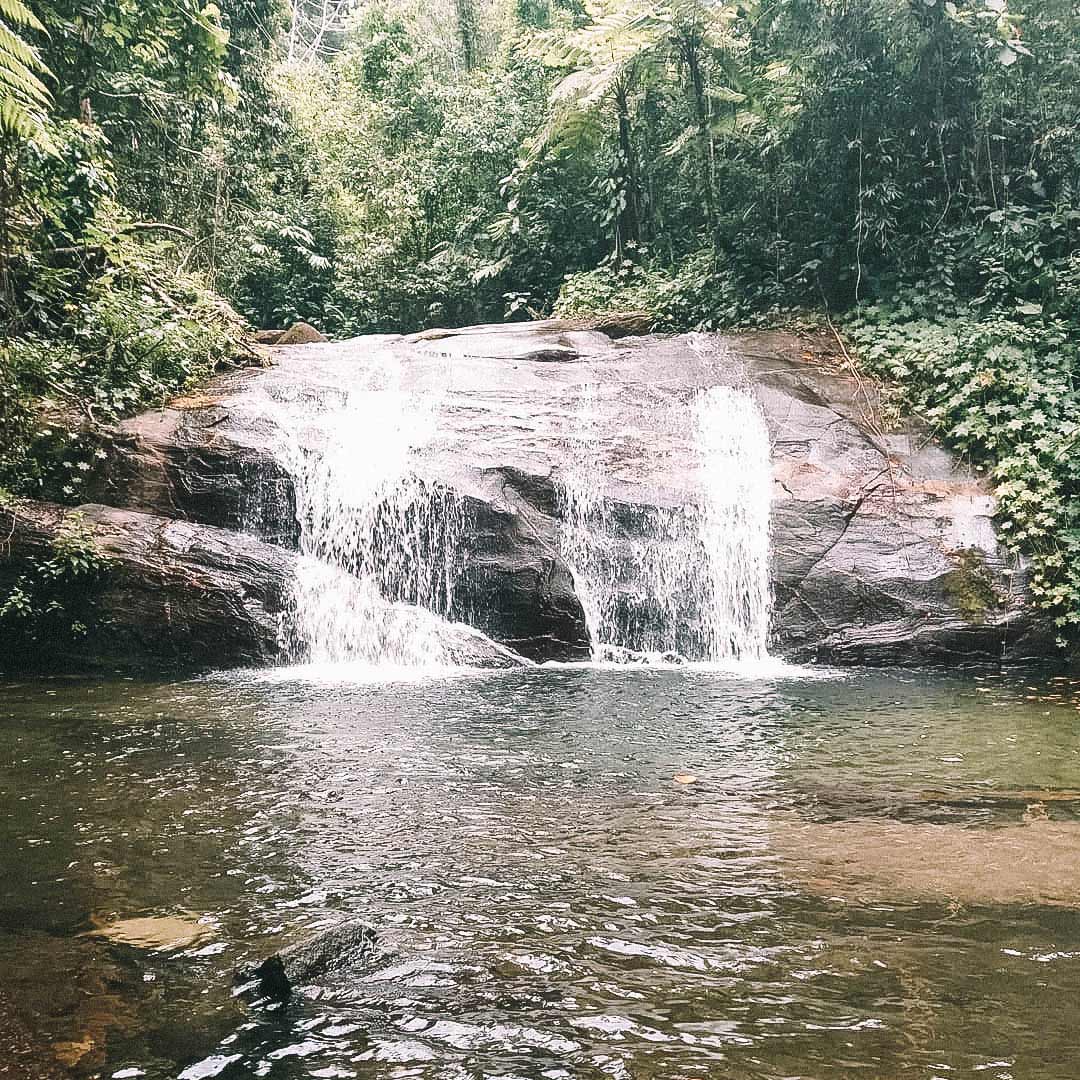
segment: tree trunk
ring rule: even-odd
[[[615,226],[615,258],[620,262],[625,258],[628,246],[635,245],[640,241],[640,216],[638,206],[637,181],[633,149],[627,92],[625,87],[619,87],[616,92],[616,104],[618,116],[618,131],[619,161],[617,166],[616,181],[622,204],[616,217]]]
[[[711,239],[715,247],[717,218],[714,192],[715,187],[712,139],[709,128],[710,111],[705,89],[705,77],[701,65],[700,40],[694,35],[689,35],[683,40],[682,51],[689,77],[695,117],[698,128],[699,151],[701,155],[707,223]]]

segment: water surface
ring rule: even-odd
[[[856,673],[833,678],[741,679],[698,670],[577,669],[508,672],[391,684],[240,675],[177,683],[53,681],[0,688],[0,1004],[81,1075],[195,1079],[204,1077],[631,1078],[999,1078],[1071,1080],[1080,1072],[1080,747],[1080,716],[1066,681]],[[376,964],[324,978],[280,1009],[234,993],[235,968],[349,919],[375,926],[384,952]],[[97,935],[125,920],[170,918],[193,935],[170,950]]]

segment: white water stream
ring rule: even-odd
[[[292,608],[286,634],[294,659],[317,667],[346,664],[392,669],[436,669],[456,666],[443,629],[453,604],[454,588],[463,553],[464,516],[461,502],[441,487],[423,480],[418,471],[418,456],[434,432],[434,404],[401,389],[394,365],[377,363],[360,376],[352,366],[328,369],[323,393],[262,402],[277,432],[277,454],[293,479],[301,561],[293,587]]]
[[[277,455],[292,478],[302,560],[295,580],[287,636],[295,661],[316,666],[361,665],[379,669],[447,669],[461,662],[446,624],[454,609],[455,586],[465,565],[470,531],[461,500],[425,478],[424,450],[438,434],[439,395],[411,393],[402,386],[396,357],[362,365],[328,362],[251,404],[276,433]],[[645,507],[614,502],[608,495],[609,454],[619,435],[601,429],[611,420],[598,408],[597,385],[585,384],[575,411],[569,467],[560,473],[561,546],[585,612],[596,661],[632,654],[636,659],[684,659],[716,663],[766,660],[769,600],[770,441],[762,414],[752,396],[726,386],[703,390],[679,408],[675,422],[688,443],[687,497],[681,506]]]
[[[620,507],[602,494],[606,468],[603,435],[598,429],[595,385],[583,387],[577,422],[573,464],[559,477],[563,524],[562,545],[586,613],[595,659],[609,658],[623,651],[654,656],[668,654],[711,663],[765,659],[770,603],[769,576],[769,521],[772,480],[770,440],[762,413],[751,395],[724,386],[698,392],[685,419],[696,453],[695,497],[686,505],[669,508]]]

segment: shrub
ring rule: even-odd
[[[52,652],[90,634],[97,625],[93,601],[94,586],[100,583],[108,572],[109,562],[99,551],[91,528],[79,512],[73,512],[64,519],[52,541],[51,552],[46,556],[27,560],[26,567],[0,602],[0,635],[9,632],[17,646],[35,654],[42,648]],[[34,654],[29,662],[42,659]]]
[[[1038,604],[1053,614],[1063,644],[1080,626],[1080,457],[1076,454],[1080,430],[1080,395],[1073,382],[1080,365],[1080,346],[1069,323],[1037,313],[1037,305],[1020,305],[1015,311],[994,311],[982,316],[970,309],[927,314],[928,298],[915,294],[863,309],[845,323],[864,367],[889,381],[903,404],[923,417],[947,444],[992,478],[999,502],[998,526],[1005,545],[1031,560],[1033,593]]]
[[[558,318],[626,311],[649,311],[654,315],[656,330],[713,329],[741,324],[751,312],[741,299],[737,281],[711,251],[699,251],[673,270],[640,265],[629,260],[616,267],[609,262],[594,270],[566,276],[553,311]]]

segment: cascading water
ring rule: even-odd
[[[432,408],[396,387],[393,370],[377,365],[362,382],[336,381],[315,408],[309,397],[275,402],[270,410],[278,436],[278,455],[292,479],[301,561],[293,587],[292,610],[286,635],[293,657],[317,665],[359,663],[388,668],[427,668],[453,665],[442,630],[450,612],[464,548],[465,518],[461,502],[446,490],[423,479],[416,470],[418,455],[435,430]]]
[[[702,489],[694,517],[705,560],[706,594],[701,631],[706,659],[762,659],[766,654],[770,602],[769,571],[769,527],[772,481],[770,436],[761,409],[750,395],[728,387],[715,387],[699,394],[694,402],[696,438]]]
[[[694,499],[684,506],[646,509],[614,503],[603,496],[602,485],[606,471],[597,419],[597,386],[589,385],[582,390],[574,437],[574,465],[561,474],[559,490],[563,520],[562,547],[583,601],[596,659],[628,652],[635,654],[673,654],[700,661],[760,660],[766,656],[769,607],[769,519],[772,478],[770,440],[763,416],[752,396],[725,386],[698,392],[684,418],[696,449],[697,467]]]
[[[243,398],[243,424],[255,430],[271,429],[279,469],[247,493],[251,531],[286,544],[296,539],[301,555],[284,636],[294,661],[320,666],[350,664],[386,669],[434,669],[500,662],[499,647],[468,627],[448,625],[463,606],[454,592],[467,564],[475,525],[459,496],[427,478],[462,416],[430,370],[419,379],[390,347],[352,362],[348,354],[308,360],[289,377],[258,384]],[[656,382],[643,396],[628,396],[619,382],[590,378],[575,384],[572,377],[564,382],[560,408],[536,408],[535,439],[540,455],[549,439],[568,439],[567,465],[556,473],[562,521],[561,547],[583,606],[595,657],[677,657],[717,663],[765,658],[769,607],[768,546],[771,471],[769,438],[761,412],[751,395],[728,387],[704,388],[689,398]],[[645,498],[615,501],[606,494],[612,485],[643,483]],[[697,364],[720,368],[709,351]],[[701,386],[716,381],[719,371],[708,370]],[[497,440],[499,429],[488,427],[482,437]],[[504,648],[502,658],[521,663]]]
[[[611,640],[609,632],[615,621],[613,605],[618,567],[614,552],[606,540],[614,534],[609,505],[603,498],[596,478],[603,465],[597,410],[597,385],[587,382],[580,389],[580,399],[576,412],[573,464],[562,473],[558,490],[562,514],[561,551],[573,574],[594,651],[599,642]]]

